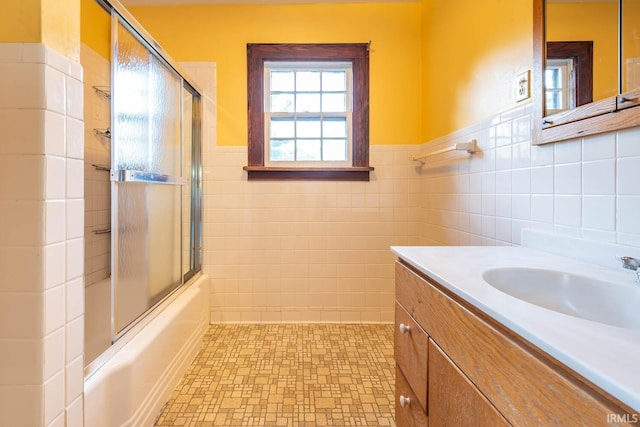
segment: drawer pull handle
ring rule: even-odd
[[[410,405],[411,401],[411,399],[402,395],[400,395],[399,400],[400,406],[404,408],[405,407]]]
[[[404,334],[409,333],[411,329],[410,325],[405,325],[404,323],[400,323],[399,325],[399,329],[402,334]]]

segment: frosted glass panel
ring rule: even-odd
[[[180,187],[154,184],[128,183],[117,183],[117,221],[118,249],[117,253],[115,289],[116,305],[115,322],[116,332],[121,331],[174,288],[181,283],[180,248]]]
[[[182,283],[181,242],[182,187],[178,185],[139,183],[135,182],[112,182],[114,200],[115,232],[112,237],[113,241],[115,303],[114,308],[114,333],[118,334],[156,303]],[[113,169],[145,172],[180,177],[182,173],[181,120],[182,106],[181,101],[182,79],[131,33],[126,25],[118,22],[116,58],[112,88],[113,113],[112,136]]]
[[[117,60],[115,68],[112,93],[114,104],[113,138],[117,138],[117,145],[114,158],[116,170],[132,170],[158,173],[176,176],[180,176],[180,111],[179,106],[182,83],[180,77],[152,54],[121,22],[118,26]]]

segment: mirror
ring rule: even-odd
[[[534,144],[543,144],[640,125],[640,110],[630,109],[640,104],[640,0],[534,0],[534,97],[535,107]]]
[[[622,75],[622,91],[623,93],[636,91],[640,89],[640,0],[622,0],[622,56],[622,65],[621,69]]]
[[[546,109],[549,114],[573,108],[594,101],[598,101],[618,94],[617,58],[618,54],[618,0],[587,1],[547,0],[545,34],[547,47],[545,74]],[[578,76],[589,74],[593,77],[581,88],[576,86],[579,81]],[[591,99],[580,99],[579,95],[587,91],[592,93]]]

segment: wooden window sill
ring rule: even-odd
[[[270,167],[258,166],[244,166],[242,169],[248,172],[248,180],[307,180],[330,181],[370,181],[370,173],[375,168],[370,166],[364,167],[319,168]]]

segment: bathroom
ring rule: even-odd
[[[163,5],[171,2],[124,2],[132,14],[177,62],[216,74],[206,89],[203,137],[203,235],[202,272],[209,276],[208,315],[211,323],[394,323],[394,255],[388,247],[412,245],[520,246],[523,229],[627,246],[637,252],[640,247],[640,187],[640,126],[555,143],[532,146],[534,107],[532,98],[515,101],[516,78],[534,67],[532,1],[499,2],[425,0],[407,2],[268,4],[231,4]],[[89,127],[82,108],[88,102],[81,65],[83,1],[63,0],[55,2],[19,2],[4,6],[0,36],[0,120],[2,131],[0,170],[5,183],[0,190],[0,263],[4,278],[0,291],[2,308],[0,409],[10,425],[84,425],[84,328],[85,228],[84,139]],[[247,43],[370,43],[370,165],[375,168],[368,182],[248,181],[242,167],[247,166],[247,121],[245,63]],[[478,140],[478,155],[448,158],[431,167],[412,160],[412,156],[472,138]],[[61,54],[42,53],[43,45]],[[207,112],[216,119],[207,123]]]

